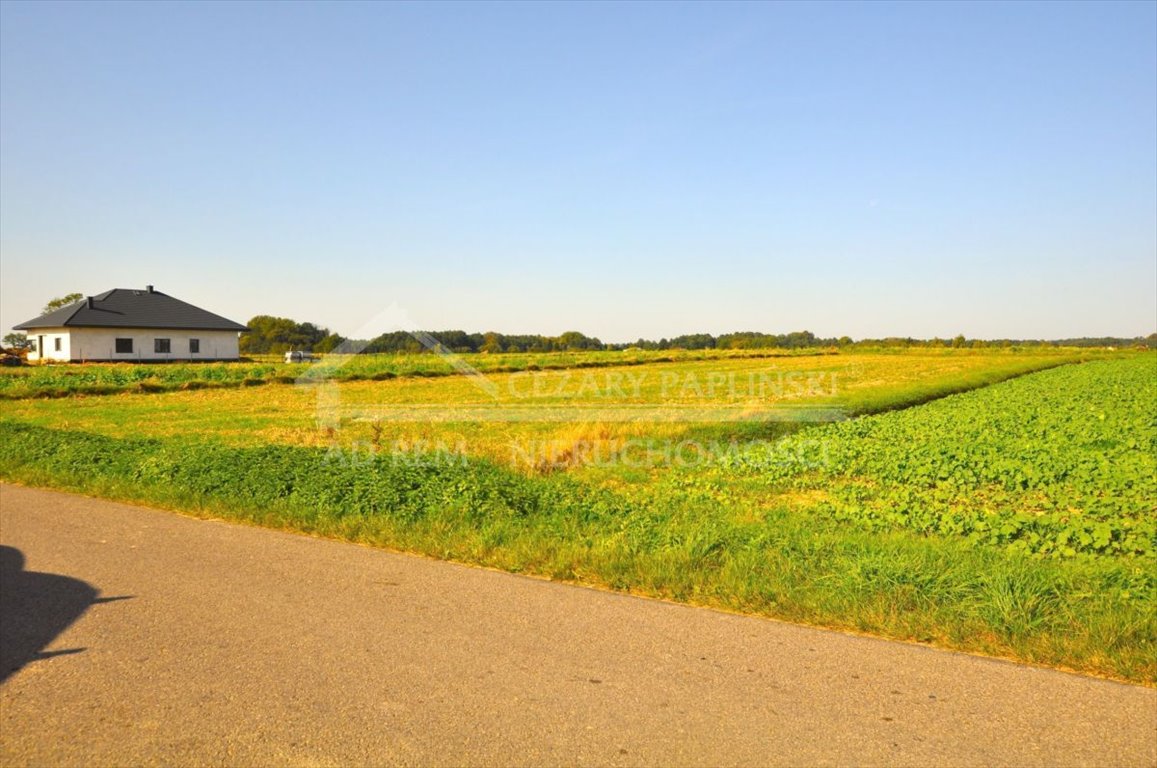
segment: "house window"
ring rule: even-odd
[[[154,340],[154,353],[166,354],[170,353],[170,339],[166,338],[158,338]]]
[[[62,351],[62,339],[59,337],[54,337],[54,351]]]
[[[189,350],[190,354],[198,354],[200,351],[200,346],[199,339],[191,338],[189,341]]]
[[[131,354],[133,351],[133,340],[130,338],[115,338],[115,351],[119,354]]]

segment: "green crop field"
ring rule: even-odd
[[[62,366],[0,375],[0,478],[64,488],[638,593],[1081,670],[1147,683],[1157,682],[1157,359],[1153,354],[1050,350],[922,350],[777,356],[725,353],[604,353],[468,356],[456,363],[429,355],[332,359],[312,368],[267,362],[216,366]]]
[[[756,474],[772,491],[819,494],[815,510],[875,530],[900,526],[923,532],[958,536],[1039,554],[1071,557],[1078,554],[1142,556],[1152,560],[1157,544],[1157,370],[1154,359],[1147,357],[1064,367],[906,411],[826,427],[726,459],[728,472]]]

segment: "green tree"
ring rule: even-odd
[[[25,333],[11,332],[3,337],[3,346],[14,349],[22,349],[28,347],[30,343]]]
[[[557,340],[558,346],[562,349],[570,351],[585,350],[598,350],[603,348],[603,343],[596,338],[588,337],[581,333],[576,331],[569,331],[562,334]]]
[[[328,330],[309,323],[299,323],[291,319],[262,315],[251,318],[246,325],[251,331],[242,335],[240,342],[240,351],[245,354],[281,353],[290,350],[322,351],[314,348],[332,335]],[[330,350],[340,342],[340,338],[337,342],[330,341]]]
[[[331,333],[313,345],[313,352],[323,354],[331,352],[347,339],[335,333]]]
[[[55,310],[77,302],[84,299],[84,294],[78,292],[74,292],[61,297],[51,299],[45,306],[41,314],[47,314]]]
[[[502,340],[500,334],[493,332],[486,332],[483,337],[483,343],[479,351],[485,353],[499,353],[503,351]]]

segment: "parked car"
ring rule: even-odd
[[[287,351],[285,354],[285,362],[287,363],[313,361],[315,359],[312,353],[308,351]]]

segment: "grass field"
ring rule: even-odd
[[[640,365],[628,352],[627,365],[603,366],[609,353],[591,353],[591,361],[575,355],[519,356],[520,371],[485,374],[484,386],[470,376],[402,376],[376,380],[343,380],[348,363],[333,371],[320,367],[315,373],[333,373],[333,387],[271,384],[258,388],[192,389],[152,397],[126,392],[101,397],[29,398],[4,402],[0,414],[30,423],[123,437],[138,436],[223,441],[237,445],[283,444],[395,449],[444,447],[508,463],[524,463],[529,451],[548,461],[552,452],[566,466],[582,465],[568,449],[608,450],[627,441],[653,438],[664,442],[691,437],[707,441],[765,439],[794,431],[810,421],[891,410],[1082,358],[1073,353],[1023,352],[758,356],[697,353]],[[418,363],[392,356],[359,363],[359,370],[416,370],[424,365],[455,372],[446,362],[427,354]],[[106,375],[84,365],[51,371],[58,378]],[[484,372],[498,355],[468,357],[469,364]],[[147,366],[178,375],[197,366]],[[302,376],[301,366],[284,366]]]
[[[143,363],[49,364],[16,368],[0,368],[0,398],[63,397],[78,394],[104,395],[120,392],[150,392],[254,386],[271,383],[293,383],[298,377],[313,375],[341,381],[388,380],[397,377],[441,377],[460,373],[446,357],[432,354],[410,355],[327,355],[322,366],[310,363],[285,364],[275,355],[264,355],[244,362],[228,363]],[[633,350],[618,352],[575,352],[484,354],[467,356],[470,366],[482,372],[493,373],[639,365],[697,360],[746,359],[832,354],[824,350],[752,350],[652,351]]]
[[[1085,365],[1074,352],[969,351],[774,357],[693,355],[609,365],[607,353],[523,364],[468,358],[485,376],[409,375],[297,385],[283,384],[142,394],[9,399],[0,404],[0,477],[19,482],[47,485],[304,531],[628,591],[1055,665],[1150,683],[1157,681],[1157,547],[1154,529],[1157,358],[1150,354],[1084,353]],[[404,360],[355,361],[364,370],[406,370]]]

